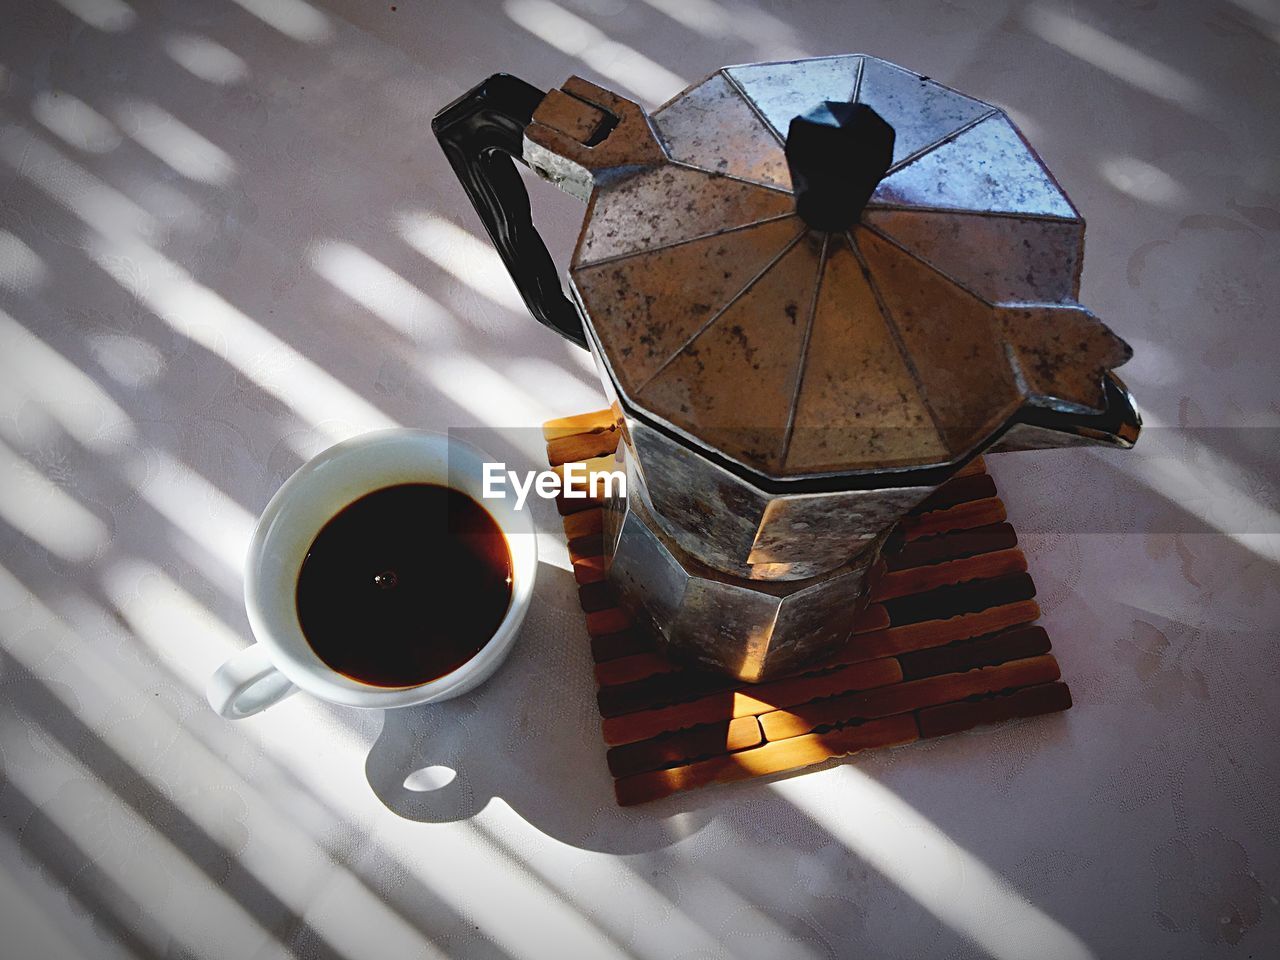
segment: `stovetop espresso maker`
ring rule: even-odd
[[[1130,358],[1130,348],[1078,302],[1085,222],[1003,111],[880,59],[852,55],[723,68],[648,115],[638,104],[575,76],[547,94],[509,75],[496,74],[437,114],[432,127],[534,317],[592,353],[620,427],[617,458],[626,468],[629,495],[606,504],[605,552],[620,598],[671,652],[753,682],[793,671],[845,642],[885,537],[902,516],[980,452],[1086,444],[1132,447],[1141,425],[1131,398],[1112,370]],[[515,159],[589,205],[569,269],[570,298],[534,225]]]

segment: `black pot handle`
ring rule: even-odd
[[[528,195],[514,161],[523,159],[523,134],[537,108],[546,93],[512,75],[495,74],[437,113],[431,127],[533,317],[584,349],[587,345],[582,316],[574,303],[563,292],[558,271],[532,221]]]

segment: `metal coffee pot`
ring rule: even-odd
[[[1141,426],[1131,398],[1112,370],[1130,358],[1130,348],[1078,302],[1085,222],[1003,111],[879,59],[854,55],[723,68],[649,115],[636,103],[575,76],[548,94],[508,75],[495,75],[437,114],[432,127],[534,317],[592,353],[621,429],[617,457],[627,471],[629,496],[606,505],[606,556],[622,600],[671,651],[750,681],[765,680],[814,661],[846,640],[883,540],[901,517],[980,452],[1087,444],[1131,447]],[[515,159],[589,205],[568,272],[570,297],[535,227]]]

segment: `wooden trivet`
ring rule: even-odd
[[[993,481],[980,458],[969,464],[903,519],[889,539],[872,582],[870,602],[858,619],[849,642],[833,656],[799,674],[754,685],[674,662],[656,651],[649,635],[634,626],[604,575],[601,505],[589,498],[558,501],[591,643],[607,758],[619,805],[634,805],[707,784],[754,778],[816,764],[868,748],[894,746],[995,722],[1065,710],[1072,705],[1044,629],[1032,623],[1040,616],[1033,583]],[[612,469],[618,436],[612,412],[605,410],[547,422],[543,427],[552,467],[583,460],[590,471]]]

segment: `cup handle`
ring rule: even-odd
[[[210,678],[206,686],[206,698],[215,712],[228,719],[241,719],[255,714],[295,693],[299,689],[272,664],[261,644],[254,643],[227,660]]]

